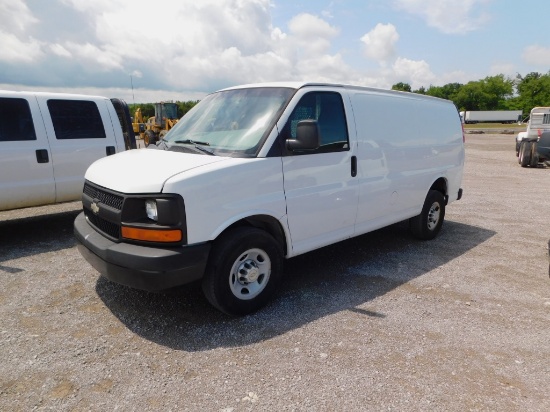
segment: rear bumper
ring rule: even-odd
[[[84,258],[104,277],[116,283],[138,289],[154,292],[170,289],[199,279],[203,276],[211,246],[209,242],[190,246],[183,246],[172,248],[149,247],[124,243],[116,243],[99,234],[87,221],[84,213],[80,213],[74,223],[74,232],[77,242],[78,249]]]

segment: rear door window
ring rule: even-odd
[[[106,134],[98,107],[95,102],[91,101],[75,100],[58,100],[52,99],[47,102],[56,136],[57,139],[99,139],[106,138]]]
[[[27,100],[19,98],[0,98],[0,142],[7,141],[31,141],[37,139],[31,114],[29,105]]]

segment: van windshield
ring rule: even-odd
[[[191,144],[201,146],[206,146],[207,150],[213,154],[237,157],[255,157],[281,113],[294,93],[294,89],[286,88],[260,87],[255,88],[228,90],[211,94],[201,101],[176,124],[165,137],[165,142],[169,148],[175,146]]]

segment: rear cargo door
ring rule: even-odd
[[[44,119],[51,146],[56,186],[56,202],[68,201],[80,199],[84,181],[84,174],[87,169],[95,160],[117,152],[117,143],[114,136],[114,126],[121,128],[117,118],[112,119],[107,106],[112,104],[106,99],[96,99],[84,100],[78,98],[48,99],[39,101],[40,106]]]
[[[295,138],[298,121],[308,119],[317,120],[321,137],[321,145],[318,150],[307,152],[292,152],[287,150],[283,157],[284,187],[287,205],[287,215],[292,244],[293,255],[301,253],[348,238],[353,234],[358,202],[358,188],[354,171],[355,164],[354,145],[350,143],[344,100],[339,92],[330,91],[304,93],[290,115],[281,133],[282,139]]]
[[[38,105],[35,97],[7,93],[0,98],[0,210],[5,210],[53,203],[55,199],[55,187],[50,147]]]

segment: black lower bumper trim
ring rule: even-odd
[[[149,247],[145,246],[114,242],[106,238],[93,229],[87,221],[85,216],[83,212],[77,216],[74,225],[74,232],[77,242],[77,246],[81,254],[102,276],[116,283],[134,288],[153,292],[157,292],[177,287],[201,278],[204,273],[210,250],[210,243],[203,243],[195,245],[170,248]]]

